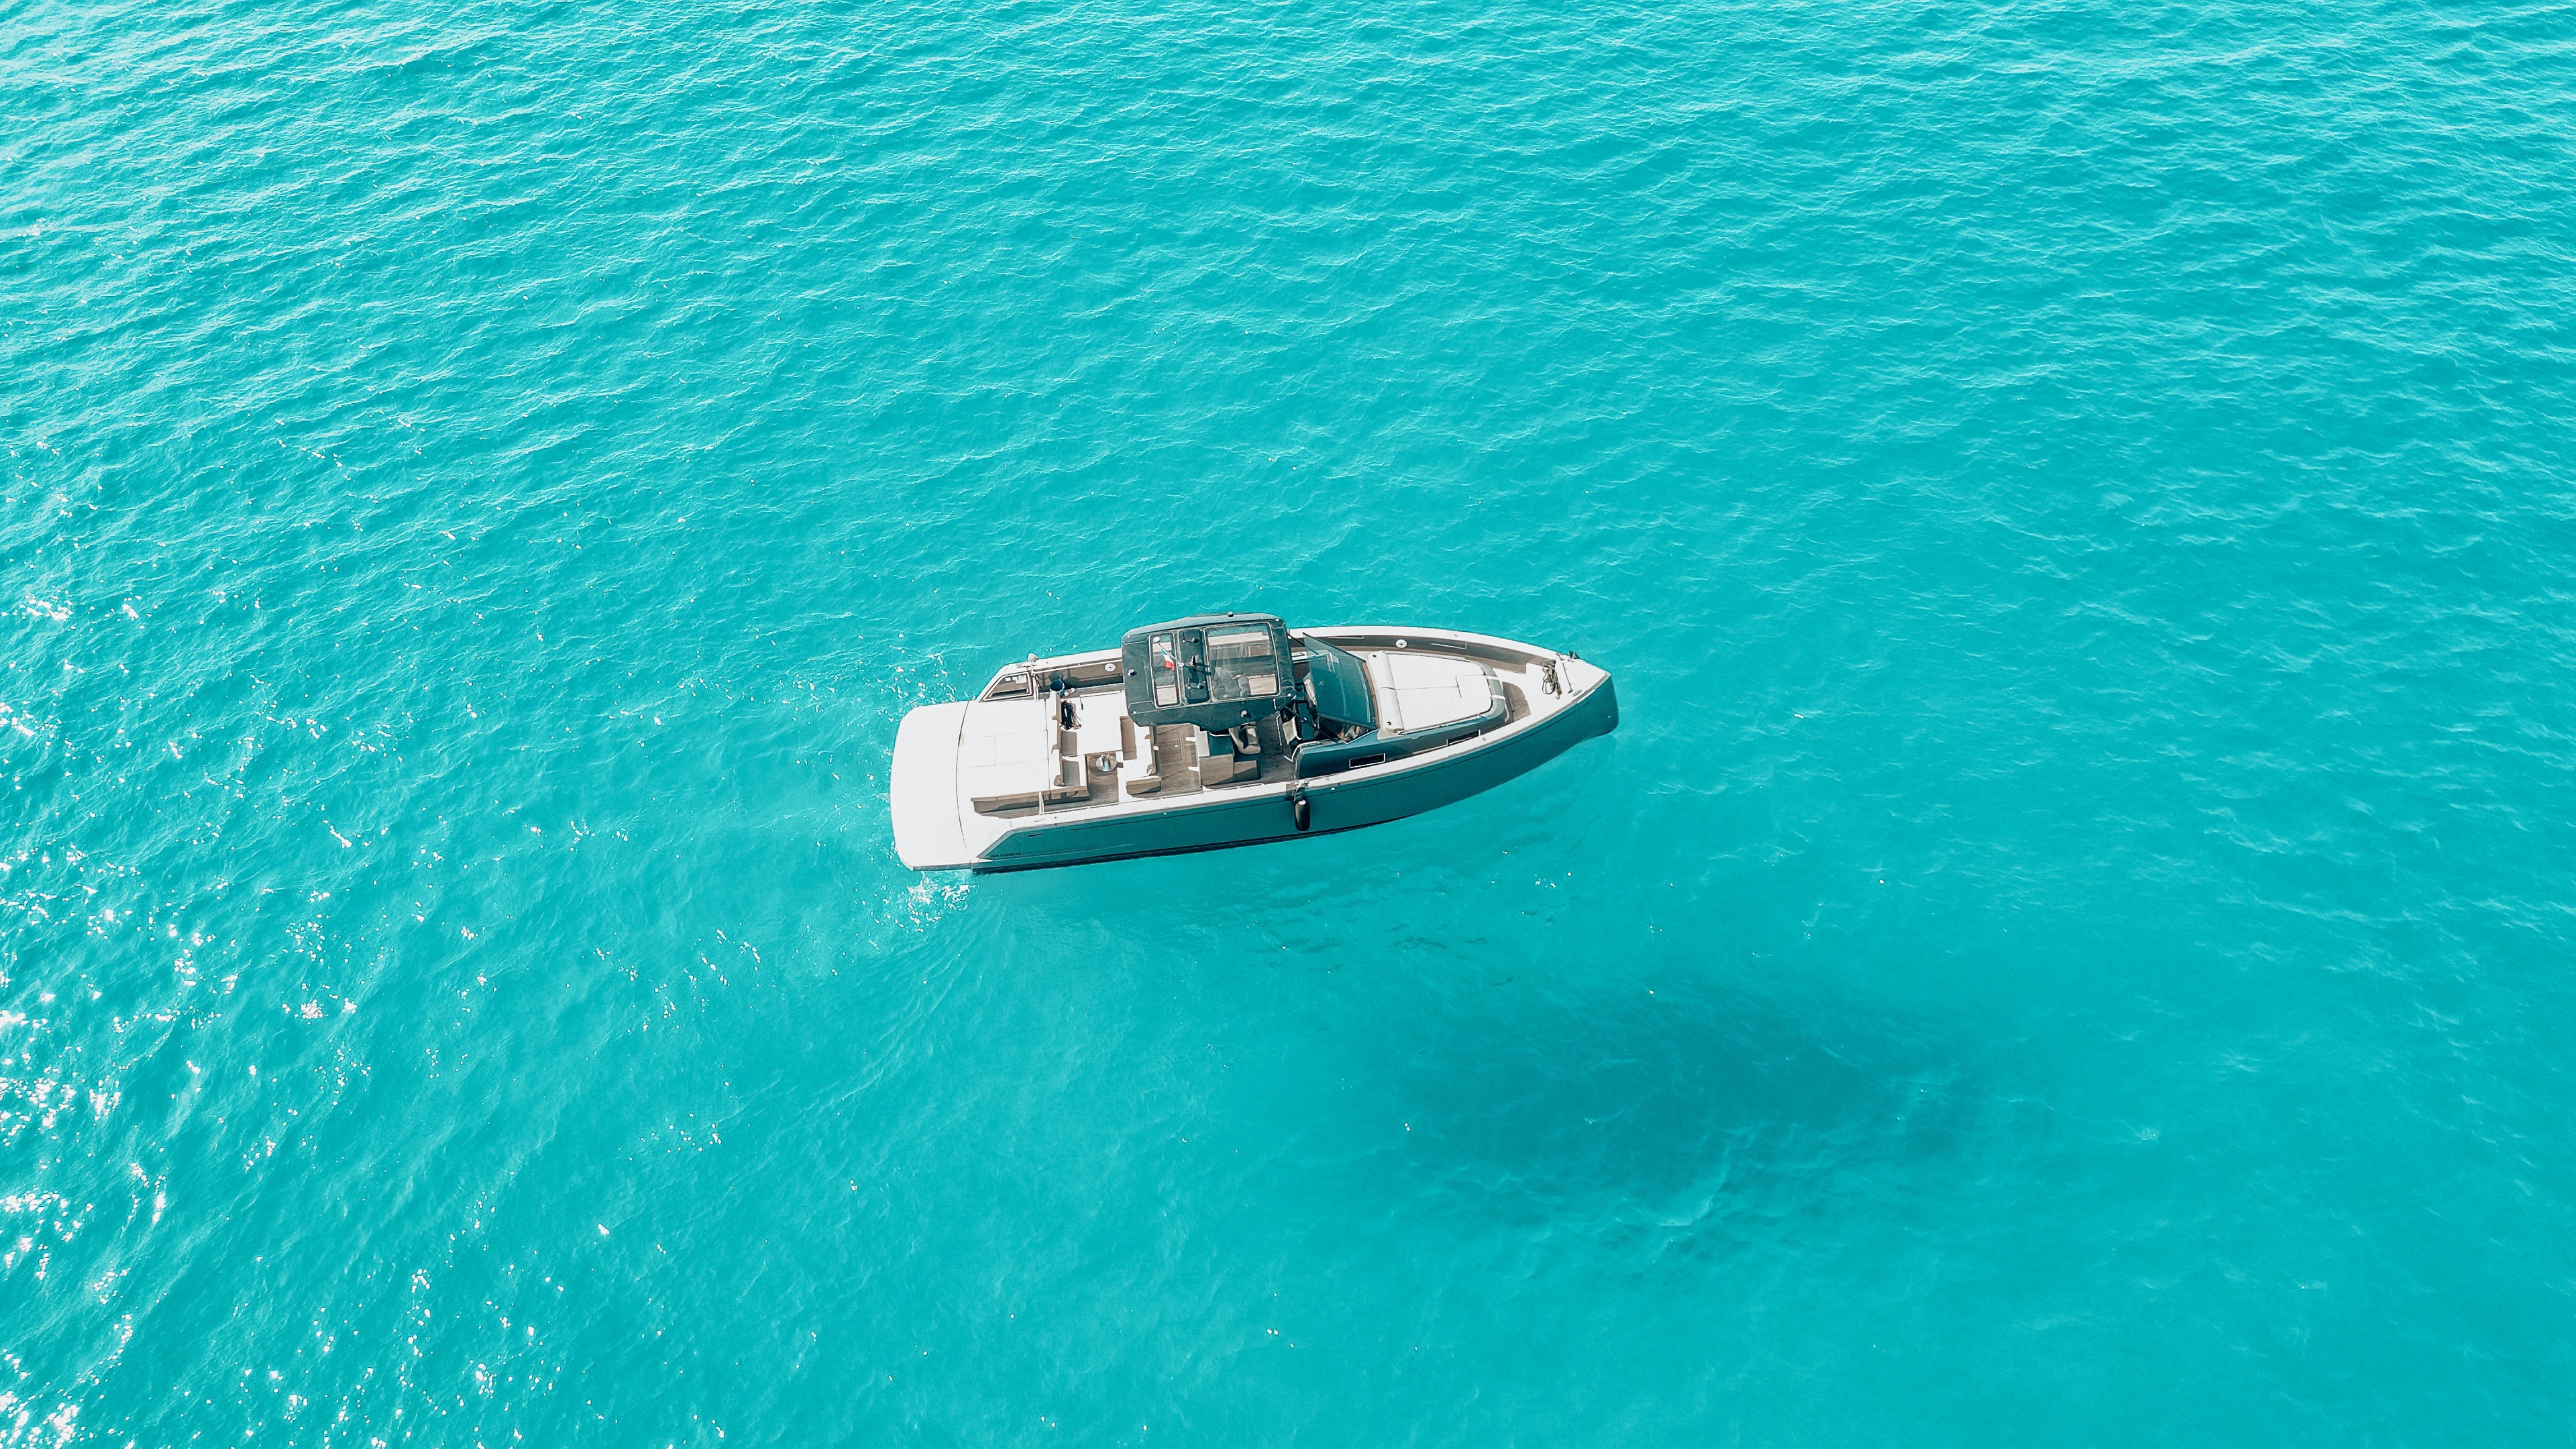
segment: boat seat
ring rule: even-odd
[[[1199,758],[1198,765],[1203,785],[1223,784],[1259,770],[1257,760],[1237,753],[1231,739],[1226,735],[1200,731],[1197,737]]]
[[[1028,796],[1032,804],[1041,800],[1048,806],[1082,801],[1088,798],[1089,788],[1084,762],[1080,755],[1073,752],[1075,737],[1071,731],[1058,730],[1057,735],[1057,754],[1045,772],[1046,782],[1042,789]]]
[[[1131,717],[1121,715],[1124,752],[1130,760],[1140,760],[1140,772],[1126,781],[1126,794],[1131,798],[1159,793],[1163,786],[1163,765],[1150,731],[1143,732],[1140,751],[1139,736]]]

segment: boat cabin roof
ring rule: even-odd
[[[1299,694],[1289,637],[1280,617],[1264,614],[1231,613],[1195,616],[1133,630],[1125,636],[1121,656],[1128,713],[1140,725],[1190,724],[1218,732],[1292,708]]]

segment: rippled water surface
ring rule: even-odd
[[[603,5],[0,1],[0,1444],[2562,1444],[2576,1406],[2575,712],[2576,19],[2545,6],[2046,3]],[[1224,607],[1473,629],[1578,648],[1618,676],[1624,724],[1508,789],[1383,829],[1234,853],[983,879],[911,876],[890,850],[884,773],[899,718],[1028,652],[1103,646],[1146,619]]]

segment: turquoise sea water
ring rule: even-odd
[[[0,1303],[0,1444],[2395,1445],[2565,1443],[2576,1407],[2575,777],[2576,19],[2546,6],[2042,3],[609,5],[0,1]],[[887,838],[885,766],[900,716],[1027,652],[1102,646],[1139,621],[1223,607],[1474,629],[1578,648],[1618,676],[1624,724],[1504,792],[1370,832],[1237,852],[969,881],[902,871]]]

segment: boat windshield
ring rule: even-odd
[[[1321,718],[1332,724],[1366,730],[1377,726],[1369,675],[1359,657],[1314,637],[1301,637],[1299,641],[1308,652],[1307,696]]]

